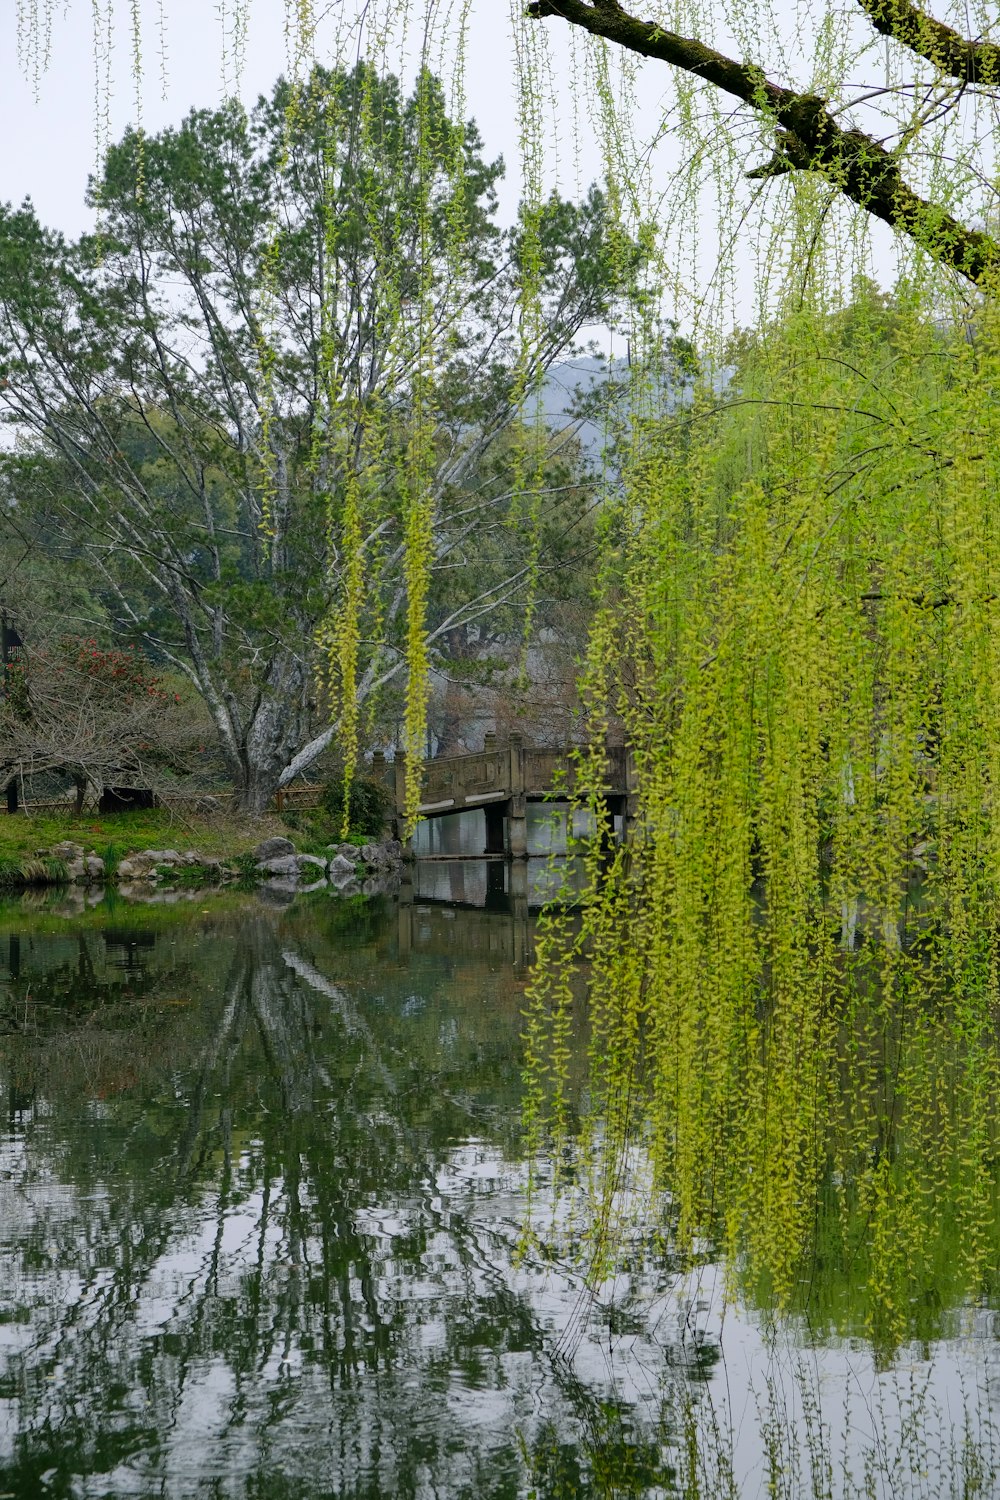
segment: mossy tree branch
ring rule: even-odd
[[[934,258],[976,285],[983,285],[1000,264],[1000,246],[992,236],[962,224],[940,206],[920,196],[903,180],[896,157],[865,131],[841,127],[820,96],[800,93],[769,80],[755,63],[737,61],[693,38],[688,38],[625,12],[614,0],[531,0],[526,13],[535,20],[556,17],[641,55],[663,61],[707,81],[751,107],[773,124],[777,134],[777,153],[770,163],[748,175],[759,178],[796,170],[819,172],[858,206],[919,243]],[[860,0],[879,31],[901,41],[951,75],[978,82],[997,78],[998,49],[987,43],[970,43],[901,0]]]
[[[950,27],[927,14],[907,0],[858,0],[874,27],[881,35],[892,38],[932,63],[941,73],[969,85],[996,87],[1000,82],[1000,46],[991,42],[966,39]]]

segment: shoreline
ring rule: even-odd
[[[385,838],[360,844],[332,840],[320,854],[300,852],[290,838],[274,834],[259,841],[253,850],[224,855],[174,847],[138,848],[108,858],[112,845],[100,855],[97,848],[71,839],[58,840],[19,859],[5,859],[0,870],[0,893],[19,894],[34,890],[116,891],[127,899],[147,899],[157,890],[196,894],[234,888],[268,888],[274,893],[300,894],[326,887],[341,897],[379,893],[397,883],[402,869],[402,846],[394,839]]]

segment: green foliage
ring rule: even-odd
[[[211,865],[191,864],[193,865],[167,866],[156,867],[162,882],[185,889],[198,889],[218,885],[222,878],[222,872],[219,866]]]
[[[367,777],[356,777],[347,782],[341,778],[336,778],[327,783],[323,791],[322,806],[337,832],[346,827],[345,839],[369,836],[375,839],[383,834],[393,810],[393,797],[383,782]]]
[[[776,1307],[793,1305],[816,1257],[840,1269],[843,1302],[823,1315],[863,1327],[884,1359],[917,1331],[925,1290],[942,1276],[972,1298],[990,1277],[997,1220],[995,1115],[1000,1066],[994,1023],[1000,956],[1000,818],[996,808],[998,679],[995,472],[1000,338],[993,306],[980,308],[974,330],[947,324],[915,297],[889,303],[862,288],[851,305],[833,313],[801,303],[755,335],[723,399],[706,390],[689,413],[659,427],[625,473],[635,527],[623,531],[593,630],[584,686],[594,744],[612,722],[624,727],[641,777],[633,836],[609,868],[592,853],[588,901],[581,928],[553,912],[541,939],[527,1033],[529,1145],[575,1163],[567,1191],[581,1194],[590,1226],[584,1252],[597,1277],[635,1215],[668,1224],[667,1241],[684,1256],[714,1241],[744,1291]],[[589,989],[591,1116],[576,1130],[568,1099],[570,980],[584,964]],[[604,768],[596,751],[581,766],[582,797],[598,810]]]
[[[597,191],[576,205],[553,196],[541,218],[536,311],[523,327],[518,284],[520,224],[505,233],[495,221],[502,162],[486,160],[475,124],[452,116],[442,82],[424,67],[410,89],[364,60],[352,69],[314,67],[295,81],[283,80],[248,113],[235,103],[193,112],[178,127],[147,136],[132,130],[110,147],[90,199],[100,209],[100,234],[71,244],[40,226],[29,206],[0,210],[0,404],[21,442],[3,456],[22,534],[57,547],[84,572],[95,527],[106,542],[87,581],[115,619],[130,619],[158,661],[166,655],[189,671],[209,710],[220,756],[243,807],[261,812],[288,766],[303,770],[340,733],[347,765],[356,762],[363,717],[392,680],[404,685],[403,733],[417,766],[432,661],[448,637],[530,590],[541,544],[532,543],[530,566],[497,548],[490,576],[462,562],[476,534],[516,522],[511,465],[496,508],[476,497],[480,470],[550,366],[617,295],[604,244],[606,205]]]

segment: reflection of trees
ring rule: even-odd
[[[475,1091],[474,1069],[456,1090],[453,1059],[433,1065],[436,1015],[400,1007],[423,1064],[418,1073],[389,1016],[363,1010],[352,992],[329,978],[315,946],[306,954],[258,917],[205,944],[206,971],[218,977],[188,1022],[199,1046],[195,1066],[182,1053],[148,1084],[141,1110],[126,1098],[75,1124],[33,1123],[23,1140],[21,1222],[8,1218],[0,1232],[0,1283],[10,1291],[12,1339],[0,1326],[0,1398],[17,1404],[19,1433],[0,1467],[0,1488],[34,1494],[49,1470],[50,1493],[69,1493],[72,1474],[102,1475],[103,1492],[165,1485],[171,1496],[213,1487],[223,1494],[512,1495],[523,1493],[528,1473],[540,1494],[642,1494],[659,1464],[657,1432],[639,1435],[607,1383],[595,1389],[546,1356],[547,1335],[536,1294],[546,1277],[512,1267],[520,1178],[489,1143],[479,1138],[457,1149],[470,1123],[462,1100]]]

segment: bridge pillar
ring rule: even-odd
[[[507,852],[512,859],[527,858],[527,843],[526,794],[524,767],[524,749],[523,736],[518,733],[511,733],[509,748],[509,784],[512,796],[509,803]]]
[[[510,866],[510,889],[512,920],[512,960],[515,968],[521,968],[530,960],[530,947],[528,937],[528,863],[517,861]]]
[[[527,835],[526,801],[523,794],[513,797],[509,805],[511,809],[508,821],[508,829],[507,852],[512,859],[524,859],[528,857]]]
[[[486,875],[486,909],[493,911],[506,911],[508,907],[508,896],[505,880],[507,869],[506,865],[495,861],[487,866]]]
[[[484,806],[484,812],[486,824],[486,839],[485,854],[502,854],[506,853],[505,836],[505,821],[508,803],[499,801]]]

